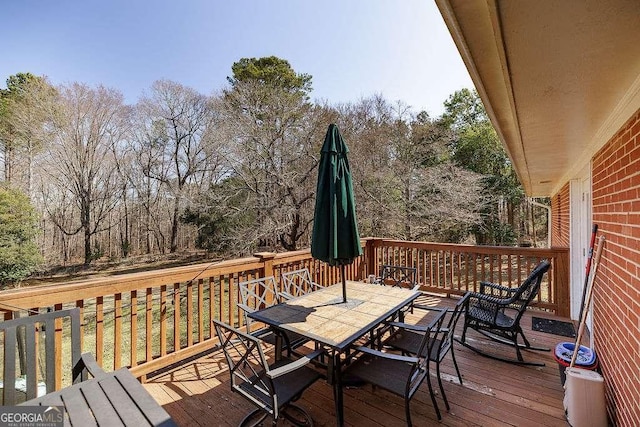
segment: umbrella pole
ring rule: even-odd
[[[345,270],[345,265],[341,265],[342,286],[343,296],[343,303],[347,303],[346,289]]]

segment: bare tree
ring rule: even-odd
[[[53,130],[54,139],[47,151],[43,164],[44,179],[43,184],[44,194],[53,194],[73,200],[78,221],[71,225],[54,212],[58,200],[47,199],[48,216],[65,235],[74,235],[82,231],[84,239],[84,263],[89,264],[92,260],[92,237],[106,228],[104,221],[117,204],[119,183],[115,164],[113,147],[120,142],[127,128],[127,109],[124,105],[122,95],[117,91],[99,86],[94,89],[82,84],[75,83],[60,89],[60,115],[55,120]],[[46,191],[48,186],[55,186],[56,192]]]
[[[217,182],[219,174],[223,174],[220,151],[224,148],[214,142],[214,111],[211,99],[187,87],[174,82],[164,80],[153,83],[150,96],[142,98],[138,105],[138,115],[135,145],[136,158],[143,174],[149,181],[140,182],[143,195],[148,207],[154,192],[165,192],[163,196],[171,200],[170,215],[170,252],[175,252],[178,248],[177,239],[181,212],[191,203],[191,199],[205,191],[212,182]]]
[[[397,236],[395,230],[398,198],[397,175],[390,167],[391,157],[390,144],[393,113],[391,106],[381,95],[362,99],[357,102],[338,105],[339,116],[338,123],[350,150],[350,162],[356,195],[356,206],[361,235],[388,237]]]
[[[420,182],[416,196],[410,208],[411,224],[411,240],[423,240],[458,243],[466,238],[470,233],[472,227],[482,223],[481,213],[488,200],[483,191],[482,176],[475,173],[456,166],[450,162],[445,162],[440,164],[423,169],[418,176]]]
[[[318,162],[320,150],[329,121],[326,107],[312,107],[300,93],[292,95],[291,90],[249,79],[235,82],[233,89],[226,92],[224,99],[224,127],[228,140],[232,143],[228,158],[233,170],[231,183],[235,186],[237,194],[246,195],[242,200],[235,199],[236,205],[229,207],[240,215],[246,215],[246,211],[252,212],[252,218],[236,224],[236,240],[244,243],[244,250],[261,248],[296,250],[302,242],[309,244],[310,226],[313,220],[313,208]]]
[[[401,102],[391,104],[379,95],[361,100],[357,103],[339,106],[340,122],[351,151],[350,156],[356,191],[358,218],[363,234],[410,240],[458,241],[468,235],[470,227],[480,222],[480,209],[485,205],[479,175],[458,168],[450,162],[448,146],[451,138],[447,128],[438,121],[430,119],[426,113],[414,114],[409,107]]]

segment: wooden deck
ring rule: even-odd
[[[513,365],[483,357],[456,343],[456,355],[463,378],[464,385],[458,384],[450,357],[446,358],[442,365],[445,390],[452,409],[446,413],[442,399],[437,397],[443,416],[441,426],[566,426],[562,402],[563,394],[557,365],[550,352],[523,352],[526,359],[546,362],[546,367],[530,367]],[[253,408],[244,398],[231,392],[227,367],[222,353],[218,351],[149,380],[144,386],[167,411],[179,425],[234,426]],[[382,390],[366,387],[345,389],[345,426],[405,426],[403,400]],[[317,426],[335,426],[335,415],[332,388],[321,379],[305,392],[298,403],[310,412]],[[412,418],[416,426],[439,425],[425,383],[411,402]],[[566,320],[540,312],[531,312],[524,317],[523,328],[532,344],[546,346],[553,349],[558,342],[573,340],[567,337],[531,331],[531,315]],[[454,305],[452,300],[423,295],[420,302],[432,305]],[[498,344],[486,344],[510,356],[515,355],[513,349]],[[425,311],[416,311],[406,319],[410,322],[419,322]],[[485,342],[478,334],[472,331],[469,337]]]

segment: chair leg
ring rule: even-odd
[[[282,411],[282,416],[288,420],[296,426],[303,427],[313,427],[314,424],[311,416],[305,409],[298,405],[289,403]]]
[[[545,364],[541,362],[529,362],[515,359],[511,359],[505,358],[484,352],[484,351],[479,349],[468,343],[456,338],[456,341],[473,351],[485,357],[491,358],[491,359],[513,364],[533,366],[545,366]]]
[[[405,414],[407,425],[409,427],[413,426],[412,425],[410,407],[410,399],[406,397],[405,398]]]
[[[240,427],[254,427],[260,425],[262,425],[263,421],[267,418],[269,414],[265,412],[260,409],[255,409],[244,417],[239,424]],[[257,419],[256,416],[260,414],[261,414]]]
[[[447,411],[449,411],[450,407],[443,386],[440,373],[440,364],[438,361],[436,364],[436,368],[439,386]]]
[[[436,412],[436,413],[438,420],[442,419],[437,402],[435,396],[431,382],[430,375],[430,373],[427,373],[426,377],[432,403]]]
[[[455,354],[453,340],[452,339],[451,346],[451,354],[453,362],[460,384],[461,386],[463,383],[462,379],[458,366],[455,356]]]
[[[516,332],[516,338],[518,333],[519,333],[523,340],[524,346],[523,348],[532,350],[541,351],[550,351],[550,348],[546,347],[544,347],[532,346],[529,341],[524,334],[524,332],[520,326]]]
[[[463,329],[460,341],[464,344],[466,340],[466,333],[468,325],[468,322],[466,318],[465,317],[464,326],[463,324]]]
[[[518,361],[523,362],[524,360],[521,352],[520,347],[518,344],[518,337],[517,332],[513,334],[512,338],[513,342],[513,346],[515,347]],[[526,338],[525,340],[525,345],[527,345]]]

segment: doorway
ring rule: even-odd
[[[580,313],[585,276],[585,268],[587,260],[592,229],[591,200],[591,183],[590,164],[582,172],[579,178],[572,180],[570,184],[570,242],[571,264],[571,284],[570,288],[571,304],[571,318],[577,321]],[[591,330],[590,317],[587,324]]]

